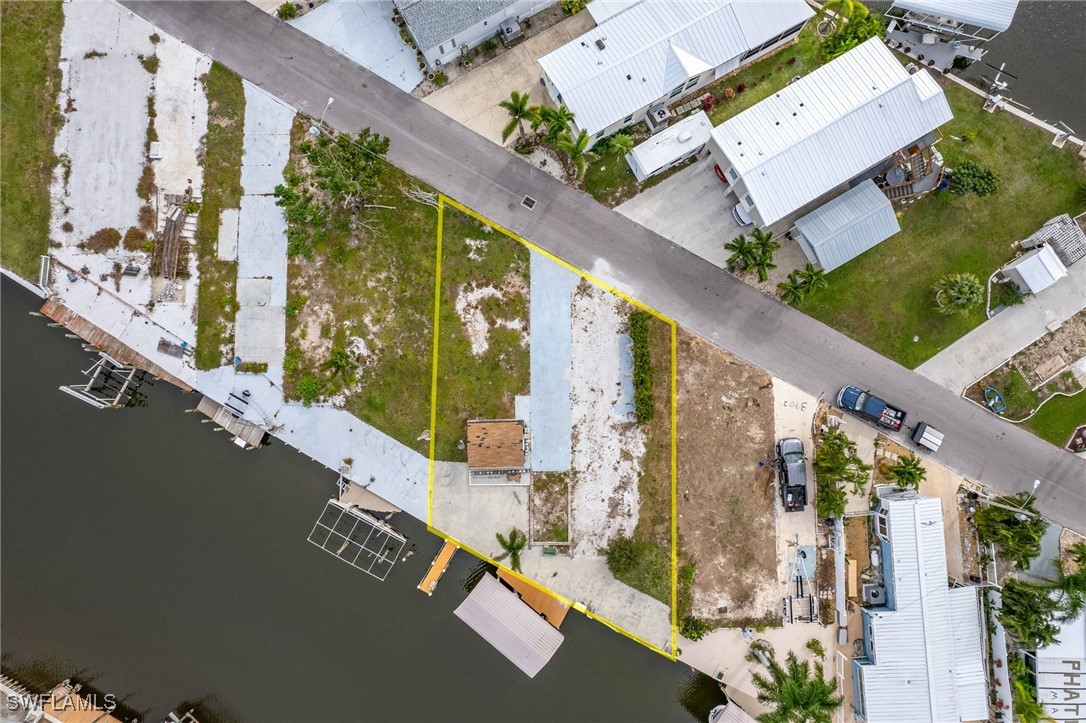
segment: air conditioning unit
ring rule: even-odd
[[[866,604],[874,606],[881,606],[886,604],[886,591],[884,586],[872,584],[866,584],[862,586],[862,599]]]

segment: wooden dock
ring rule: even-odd
[[[157,378],[170,383],[185,391],[192,391],[192,387],[120,341],[61,303],[48,298],[39,311],[44,315],[58,323],[119,362],[144,370]]]
[[[228,432],[244,442],[249,446],[258,448],[262,446],[266,433],[260,426],[246,420],[236,417],[222,405],[205,395],[197,405],[197,410],[207,416],[216,424],[222,427]]]
[[[426,575],[418,586],[418,589],[430,596],[433,592],[448,566],[454,554],[458,547],[453,541],[446,540],[443,546],[433,561]]]
[[[497,576],[512,588],[520,597],[522,601],[538,613],[554,627],[559,629],[570,607],[556,598],[542,588],[519,577],[499,567]]]

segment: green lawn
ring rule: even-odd
[[[442,460],[465,461],[466,453],[458,448],[468,419],[498,419],[514,417],[514,396],[527,394],[529,386],[529,350],[521,331],[502,326],[501,322],[520,322],[527,332],[528,316],[529,250],[524,245],[496,230],[487,230],[475,219],[447,205],[443,213],[439,348],[437,375],[437,424],[435,436],[435,456]],[[488,348],[478,355],[473,351],[466,324],[471,311],[459,314],[456,307],[458,298],[476,288],[495,288],[502,294],[481,300],[477,305],[488,327],[485,333]]]
[[[980,97],[952,83],[944,89],[956,118],[942,128],[947,137],[937,145],[951,167],[968,159],[994,169],[1000,178],[998,193],[985,197],[932,194],[905,208],[899,218],[903,231],[827,275],[828,287],[797,306],[801,310],[908,367],[914,368],[985,320],[983,308],[948,318],[935,312],[932,286],[941,275],[968,271],[983,280],[1013,256],[1010,244],[1031,234],[1047,220],[1062,213],[1082,211],[1075,201],[1076,191],[1086,183],[1086,170],[1072,152],[1051,147],[1051,136],[1004,113],[990,115],[982,111]],[[965,144],[948,137],[976,133],[974,141]]]
[[[243,190],[241,184],[241,158],[243,145],[245,100],[242,79],[216,61],[204,79],[209,108],[203,165],[204,182],[196,232],[199,275],[197,310],[196,362],[199,369],[213,369],[233,360],[233,322],[237,304],[235,298],[237,267],[236,262],[220,260],[216,254],[221,213],[223,209],[239,208]]]
[[[50,209],[49,185],[57,159],[53,150],[54,136],[64,120],[56,101],[61,79],[59,68],[60,36],[64,20],[61,1],[57,0],[40,0],[36,2],[14,2],[9,0],[0,4],[0,88],[0,176],[3,180],[0,204],[0,263],[21,276],[36,281],[39,267],[39,256],[48,252]]]
[[[1026,424],[1037,435],[1059,447],[1065,445],[1079,426],[1086,425],[1086,392],[1080,392],[1070,397],[1058,396],[1049,400]]]

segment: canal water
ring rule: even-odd
[[[130,696],[126,703],[156,721],[180,701],[211,696],[217,710],[251,721],[420,720],[701,720],[720,698],[714,683],[575,613],[564,622],[565,643],[536,679],[528,679],[453,615],[479,562],[461,551],[432,598],[415,589],[440,544],[421,524],[402,514],[393,519],[416,554],[396,566],[383,584],[305,541],[335,484],[334,474],[282,444],[246,453],[188,410],[199,400],[163,383],[146,386],[147,407],[99,411],[57,391],[58,385],[79,382],[90,357],[77,342],[30,313],[41,301],[5,277],[2,286],[2,370],[0,561],[2,571],[0,636],[5,665],[53,659],[69,670],[85,670],[101,691]]]

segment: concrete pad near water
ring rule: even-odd
[[[432,525],[470,547],[493,558],[503,553],[496,539],[496,533],[508,534],[514,527],[523,531],[529,529],[529,490],[521,486],[481,486],[469,484],[466,463],[446,463],[446,474],[434,478]]]
[[[167,34],[161,34],[155,52],[160,62],[155,78],[155,128],[161,144],[162,154],[160,159],[154,162],[155,182],[161,193],[182,194],[191,187],[195,196],[200,198],[203,182],[203,169],[197,157],[197,151],[207,130],[208,103],[203,85],[198,79],[210,70],[211,59]]]
[[[264,278],[238,278],[237,283],[237,300],[240,306],[266,306],[270,303],[271,280]]]
[[[243,306],[237,310],[235,322],[235,353],[244,362],[253,362],[273,364],[281,364],[285,351],[285,312],[283,307],[271,306]]]
[[[571,466],[571,411],[570,388],[571,356],[571,311],[572,295],[581,278],[578,274],[532,250],[530,257],[530,315],[529,324],[531,344],[530,365],[530,427],[532,442],[529,465],[533,471],[566,472]]]
[[[330,0],[289,24],[353,60],[406,92],[410,92],[422,81],[423,75],[417,66],[416,52],[404,42],[396,25],[392,22],[393,4],[390,0]]]
[[[219,233],[217,245],[217,255],[220,260],[227,261],[237,261],[238,253],[238,241],[239,209],[223,209],[221,212]]]
[[[272,279],[271,304],[286,306],[286,255],[287,243],[285,234],[286,226],[281,209],[275,205],[275,198],[268,196],[242,196],[238,232],[238,277],[243,278],[268,277]]]
[[[1016,354],[1086,307],[1086,261],[1080,261],[1068,268],[1068,276],[1036,295],[1027,296],[1023,304],[1007,308],[982,324],[918,367],[917,372],[956,394],[960,394],[970,385],[1000,366]]]

